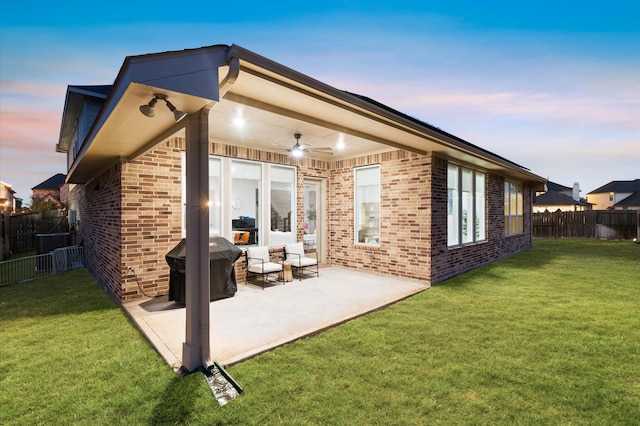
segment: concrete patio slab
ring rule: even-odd
[[[287,283],[269,286],[264,289],[256,285],[239,283],[236,296],[210,303],[211,315],[211,358],[223,365],[231,365],[287,343],[344,322],[403,299],[429,288],[428,284],[421,281],[367,273],[340,267],[326,267],[320,269],[320,277],[309,277]],[[129,315],[168,364],[177,370],[181,365],[182,347],[185,337],[186,310],[183,305],[168,301],[165,297],[128,302],[123,305]]]

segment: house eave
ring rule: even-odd
[[[68,183],[85,183],[113,163],[129,159],[151,141],[172,128],[178,129],[170,111],[159,103],[154,118],[145,117],[139,110],[140,106],[148,103],[157,92],[166,95],[172,103],[188,114],[196,112],[212,101],[218,100],[218,68],[225,65],[227,46],[217,45],[205,48],[127,57],[117,76],[112,89],[82,144],[76,157],[68,172]]]
[[[219,123],[229,117],[229,112],[236,104],[268,115],[265,120],[277,118],[282,131],[269,137],[256,135],[264,140],[250,140],[252,148],[273,150],[286,143],[302,128],[327,129],[326,133],[347,135],[361,142],[360,151],[337,153],[322,159],[329,161],[392,149],[402,149],[420,154],[433,153],[438,156],[474,165],[485,170],[544,186],[545,179],[510,161],[427,124],[353,94],[335,88],[238,46],[217,45],[203,48],[127,57],[104,104],[68,172],[68,182],[83,183],[118,161],[127,161],[183,127],[174,123],[168,110],[158,104],[156,117],[151,119],[138,112],[139,106],[148,103],[155,92],[165,94],[180,110],[192,114],[211,102],[218,102],[211,110],[212,132],[210,140],[222,139],[242,143],[231,134],[223,135]],[[218,88],[230,57],[240,61],[240,74],[224,96],[219,96]],[[325,145],[326,140],[313,140],[313,131],[303,132],[305,141],[311,144]],[[64,152],[68,147],[62,134],[57,149]]]

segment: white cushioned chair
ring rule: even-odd
[[[292,263],[292,269],[294,267],[300,281],[305,272],[305,268],[315,268],[315,271],[307,272],[309,274],[314,274],[319,278],[319,263],[317,250],[315,253],[315,257],[307,257],[304,248],[303,241],[298,243],[289,243],[284,245],[285,260]]]
[[[256,276],[262,276],[261,285],[263,289],[266,282],[279,282],[278,273],[283,271],[283,264],[270,261],[269,246],[258,246],[256,247],[248,247],[245,253],[247,269],[246,282],[248,283],[250,274]],[[269,279],[269,275],[276,273],[276,279]]]

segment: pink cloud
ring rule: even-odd
[[[0,80],[0,91],[2,91],[4,96],[16,96],[14,95],[23,96],[35,96],[39,97],[46,96],[50,96],[58,98],[62,97],[64,99],[66,92],[66,86],[55,84],[48,84],[34,81],[12,80]]]
[[[25,142],[30,144],[35,143],[40,147],[44,147],[44,144],[54,147],[59,134],[61,119],[61,114],[57,112],[42,110],[15,109],[2,107],[0,110],[0,142],[3,148],[8,147],[19,149],[24,149]]]

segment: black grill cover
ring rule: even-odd
[[[242,252],[240,249],[223,237],[211,237],[209,241],[210,275],[210,301],[221,299],[234,296],[237,289],[234,265],[236,260],[241,256]],[[164,256],[170,268],[169,296],[169,300],[174,300],[178,303],[185,303],[186,295],[186,276],[185,272],[186,264],[186,239],[182,239],[176,246]]]

